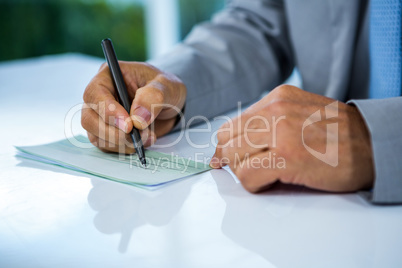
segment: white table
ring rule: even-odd
[[[71,108],[81,103],[83,90],[100,65],[100,59],[74,54],[67,54],[3,63],[0,66],[0,267],[235,267],[402,267],[402,206],[373,206],[357,194],[332,194],[313,191],[302,188],[281,186],[262,194],[254,195],[247,192],[224,170],[215,170],[172,184],[153,192],[52,166],[15,158],[14,145],[31,145],[49,142],[65,138],[65,118]],[[193,149],[185,139],[178,144],[163,150],[187,156],[200,152],[210,157],[215,148]],[[191,133],[190,138],[199,144],[210,141],[210,133]],[[86,133],[81,129],[79,114],[72,119],[73,134]],[[180,134],[176,133],[159,140],[159,144],[165,144]],[[213,129],[217,128],[221,122],[214,122]]]

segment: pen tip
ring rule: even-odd
[[[145,158],[141,158],[140,160],[143,167],[146,168],[147,166],[146,167],[146,162]]]

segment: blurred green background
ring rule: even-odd
[[[100,41],[107,36],[113,39],[120,59],[141,61],[146,59],[146,45],[144,9],[144,3],[148,0],[121,0],[117,1],[107,0],[0,0],[0,61],[39,56],[49,54],[55,54],[69,52],[76,52],[103,57],[100,47]],[[177,0],[179,5],[180,23],[179,27],[180,37],[184,38],[195,24],[209,19],[213,13],[222,8],[225,0]]]

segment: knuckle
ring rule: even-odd
[[[85,90],[83,95],[83,99],[85,103],[93,103],[96,98],[97,93],[98,89],[97,91],[99,85],[102,80],[99,77],[95,76],[90,82],[87,86]]]
[[[219,158],[218,159],[222,158],[222,148],[217,147],[215,151],[215,157]]]
[[[87,130],[89,129],[89,122],[90,120],[89,116],[89,112],[85,110],[83,110],[81,114],[81,124],[84,129]]]
[[[98,137],[97,137],[94,135],[92,135],[88,134],[88,138],[89,140],[93,145],[98,147],[99,143],[98,145]]]
[[[254,115],[247,119],[244,126],[244,131],[252,129],[255,129],[266,128],[269,123],[266,117],[259,114],[255,115]]]
[[[134,67],[137,69],[140,69],[146,71],[150,78],[153,77],[157,76],[157,75],[162,72],[159,69],[152,65],[146,62],[132,62]]]
[[[293,178],[289,176],[280,176],[282,177],[278,178],[280,182],[287,184],[293,184],[297,183],[293,180]]]
[[[115,115],[117,106],[109,100],[105,102],[104,109],[102,109],[105,117],[105,122],[113,122],[114,120]],[[111,120],[108,120],[109,119]]]
[[[293,86],[284,84],[284,85],[277,86],[276,88],[271,91],[271,95],[273,95],[275,99],[289,99],[295,92],[298,88],[297,88]]]
[[[288,113],[290,106],[291,108],[291,103],[285,99],[277,98],[278,99],[274,99],[270,104],[265,107],[265,110],[274,115],[285,115]]]
[[[278,91],[276,92],[280,94],[285,94],[293,91],[298,88],[291,85],[286,84],[282,84],[282,85],[277,86],[274,90]]]
[[[248,172],[247,165],[245,165],[242,167],[240,166],[235,169],[234,172],[243,185],[245,184],[247,185],[249,183],[247,177]]]
[[[244,185],[246,184],[242,184],[243,186],[248,192],[253,193],[257,193],[259,191],[259,187],[255,187],[255,185],[248,184]]]
[[[137,90],[135,99],[144,99],[149,101],[153,103],[154,104],[162,104],[165,102],[164,85],[159,81],[155,79],[148,84],[148,85]]]
[[[140,65],[142,68],[151,69],[152,69],[152,70],[156,68],[152,65],[146,62],[136,62],[136,64]]]
[[[260,187],[256,185],[255,181],[251,178],[246,178],[248,179],[241,180],[241,182],[243,186],[248,192],[252,193],[256,193],[258,192]]]
[[[278,86],[272,90],[271,94],[278,98],[282,97],[285,94],[286,90],[286,86],[284,85],[280,85]]]
[[[86,88],[83,95],[83,99],[85,103],[90,103],[90,98],[91,94],[90,93],[92,89],[91,82]]]
[[[230,127],[230,123],[228,122],[226,122],[222,124],[220,128],[221,129],[228,129]]]
[[[171,78],[168,74],[164,73],[160,73],[156,76],[156,80],[163,84],[165,84],[169,82],[170,82]]]
[[[226,158],[232,155],[232,151],[230,147],[228,146],[221,146],[223,147],[219,148],[219,154],[221,158]],[[227,162],[230,162],[226,164],[228,164],[231,162],[229,161]]]
[[[220,128],[217,133],[217,140],[219,144],[223,143],[226,139],[227,135],[227,133],[223,131]]]
[[[101,67],[100,65],[99,71],[103,71],[104,69],[108,68],[108,66],[106,62],[105,61],[102,65],[101,63]]]
[[[237,119],[230,119],[232,120],[228,121],[221,125],[217,132],[217,139],[219,140],[224,139],[222,140],[228,139],[228,138],[233,136],[236,128],[237,127],[239,123]]]
[[[247,191],[251,193],[255,193],[259,191],[260,187],[258,184],[257,180],[255,180],[254,176],[250,176],[250,172],[249,168],[246,163],[242,168],[235,169],[237,170],[234,172],[240,181],[243,186]]]
[[[228,132],[224,131],[218,131],[217,136],[218,146],[219,144],[218,148],[223,148],[227,146],[230,140],[230,134]]]
[[[251,132],[249,133],[245,133],[243,137],[242,138],[242,145],[244,142],[244,144],[253,148],[268,148],[269,142],[270,141],[268,135],[265,134],[267,133],[260,133],[262,132],[255,133]]]
[[[154,98],[156,103],[164,103],[165,101],[165,97],[163,91],[162,91],[158,89],[156,90],[155,90],[153,94],[154,94]]]

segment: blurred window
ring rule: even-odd
[[[104,38],[109,37],[113,40],[119,58],[125,60],[134,60],[141,61],[147,59],[147,47],[151,47],[146,37],[146,2],[151,0],[0,0],[0,35],[3,39],[0,43],[0,60],[6,60],[69,52],[76,52],[103,57],[99,42]],[[211,14],[223,6],[223,0],[168,0],[177,9],[169,12],[177,17],[176,30],[166,33],[174,35],[176,41],[182,39],[196,23],[209,19]]]

